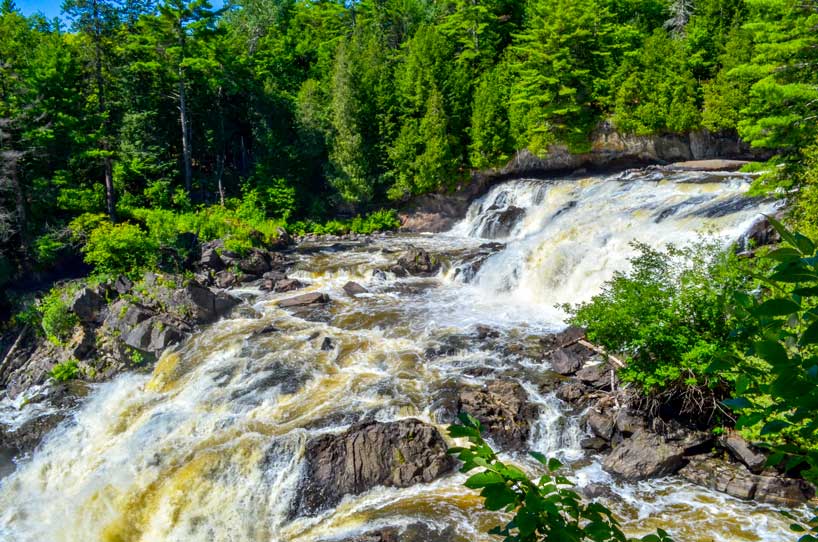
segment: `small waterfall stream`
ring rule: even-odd
[[[588,299],[614,271],[625,267],[633,239],[655,245],[693,241],[702,231],[733,241],[774,204],[744,197],[749,180],[739,175],[686,174],[668,178],[652,174],[571,180],[519,180],[498,185],[473,204],[466,218],[446,236],[391,236],[341,250],[330,246],[302,254],[293,275],[309,283],[308,291],[326,291],[334,301],[326,312],[308,320],[279,309],[276,302],[290,295],[246,291],[254,300],[176,349],[165,352],[150,374],[128,374],[96,387],[74,416],[55,430],[32,457],[20,459],[15,472],[0,481],[0,540],[9,542],[336,541],[383,526],[424,526],[424,540],[472,542],[493,540],[486,533],[497,517],[481,509],[479,497],[463,488],[461,474],[405,489],[379,488],[344,500],[335,508],[314,517],[287,520],[287,510],[298,482],[306,440],[322,433],[340,431],[366,416],[385,421],[411,416],[437,424],[435,401],[451,382],[478,383],[500,375],[520,381],[539,410],[528,445],[533,450],[565,458],[578,485],[605,483],[613,490],[605,502],[615,510],[627,530],[636,536],[662,526],[687,542],[780,541],[790,539],[787,524],[771,507],[743,502],[672,479],[632,484],[615,482],[578,448],[585,428],[543,384],[549,378],[541,363],[526,353],[542,334],[562,327],[564,316],[554,304]],[[452,266],[431,278],[400,278],[375,270],[387,268],[409,244],[447,255]],[[465,280],[453,271],[488,239],[507,243]],[[359,281],[371,292],[352,300],[341,288],[349,280]],[[480,340],[474,328],[479,324],[493,327],[500,337],[492,341]],[[27,407],[4,400],[0,416],[22,415]],[[331,338],[332,348],[322,350],[323,338]],[[533,469],[523,456],[509,456]]]

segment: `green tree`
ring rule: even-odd
[[[470,130],[471,142],[469,148],[470,165],[475,168],[482,168],[500,165],[507,161],[513,149],[509,133],[508,109],[509,81],[503,65],[485,73],[481,78],[475,91]]]

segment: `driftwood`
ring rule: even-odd
[[[28,331],[29,326],[25,325],[15,341],[0,364],[0,379],[4,378],[8,363],[11,361],[19,348],[25,336]]]
[[[621,359],[609,353],[603,348],[590,342],[584,337],[584,336],[565,343],[544,353],[544,358],[560,349],[577,344],[579,344],[595,352],[604,356],[609,361],[610,361],[619,368],[624,368],[626,365]]]

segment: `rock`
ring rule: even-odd
[[[478,419],[488,434],[501,448],[511,450],[524,450],[530,433],[530,421],[537,415],[537,407],[529,402],[525,391],[519,383],[505,380],[493,380],[483,387],[472,387],[459,391],[459,410],[467,413]]]
[[[332,539],[332,542],[453,542],[460,539],[456,536],[455,529],[451,526],[441,529],[433,524],[419,523],[415,523],[401,527],[387,527],[362,534],[355,535],[350,538],[336,539]],[[330,542],[330,540],[323,540],[320,542]]]
[[[574,374],[582,368],[587,358],[579,349],[570,348],[561,348],[554,351],[549,354],[545,359],[551,364],[551,370],[559,374],[566,375],[570,375]]]
[[[573,381],[568,381],[563,383],[557,388],[556,393],[557,398],[575,406],[579,405],[586,402],[591,391],[591,389],[581,383]]]
[[[368,293],[368,290],[356,282],[351,281],[346,283],[343,287],[344,292],[348,295],[354,297],[360,294]]]
[[[614,433],[615,425],[613,417],[608,413],[601,412],[594,408],[590,408],[587,419],[587,423],[592,433],[598,437],[608,441],[610,441]]]
[[[69,309],[78,317],[81,322],[90,323],[101,323],[102,319],[102,314],[106,306],[105,299],[95,291],[87,287],[83,287],[76,293],[72,299]]]
[[[322,304],[328,303],[331,300],[327,294],[320,292],[312,292],[283,300],[279,302],[279,307],[283,308]]]
[[[198,323],[207,323],[216,319],[215,300],[215,294],[209,289],[191,280],[188,284],[181,288],[173,290],[170,296],[173,302],[172,307],[174,312],[178,314],[185,319],[189,318]]]
[[[293,291],[304,287],[303,283],[296,279],[284,279],[276,282],[273,288],[275,292],[284,292]]]
[[[248,274],[259,276],[270,270],[270,262],[265,252],[259,249],[252,249],[248,255],[238,261],[238,266],[241,271]]]
[[[262,276],[263,279],[272,281],[274,283],[287,278],[285,274],[280,271],[274,270],[272,271],[265,272]]]
[[[730,463],[711,457],[698,457],[691,459],[688,465],[679,472],[682,477],[693,483],[743,499],[754,499],[758,501],[781,506],[794,506],[806,502],[815,497],[815,489],[804,480],[774,475],[763,475],[753,474],[742,464]]]
[[[287,231],[282,227],[279,226],[276,231],[277,235],[276,246],[285,247],[295,244],[294,241]]]
[[[67,417],[67,413],[63,412],[56,412],[29,419],[13,430],[8,430],[0,424],[0,447],[12,449],[21,454],[27,453],[36,448],[46,435]]]
[[[748,467],[750,471],[757,474],[762,472],[766,464],[767,457],[755,449],[735,431],[731,431],[719,439],[719,444],[729,451],[732,456]]]
[[[133,282],[127,277],[123,275],[119,275],[114,281],[112,285],[113,290],[119,295],[125,294],[131,291],[133,287]]]
[[[419,483],[427,483],[453,470],[456,461],[447,452],[447,446],[437,429],[416,419],[405,419],[387,423],[368,421],[357,424],[340,434],[322,435],[308,442],[304,456],[305,464],[302,475],[290,513],[290,517],[311,515],[334,506],[347,494],[357,495],[378,486],[406,487]]]
[[[578,380],[594,388],[604,390],[611,390],[611,370],[607,363],[599,363],[597,364],[587,365],[578,371],[575,376]],[[617,381],[616,375],[613,376],[614,382]]]
[[[423,249],[413,247],[398,259],[397,266],[410,275],[423,276],[430,276],[436,274],[442,265],[439,258],[429,253]]]
[[[223,291],[220,291],[215,294],[214,303],[215,316],[219,317],[224,315],[233,308],[240,304],[242,300]]]
[[[321,350],[324,351],[330,351],[334,349],[335,345],[334,341],[329,337],[325,337],[322,342],[321,346]]]
[[[616,414],[614,418],[616,430],[626,436],[629,436],[647,428],[647,423],[644,417],[628,408],[622,408],[616,412]]]
[[[225,264],[215,247],[203,249],[198,263],[199,267],[209,269],[216,271],[220,271],[225,268]]]
[[[478,340],[484,340],[488,338],[495,338],[499,337],[500,333],[496,330],[484,325],[477,325],[475,329],[477,336]]]
[[[153,313],[143,306],[134,304],[127,300],[121,299],[110,306],[105,322],[105,325],[109,328],[117,330],[123,334],[127,333],[135,326],[151,317]]]
[[[231,287],[237,284],[238,280],[235,274],[225,270],[221,270],[216,275],[216,283],[219,288],[226,289]]]
[[[515,206],[510,206],[503,209],[491,208],[486,210],[492,214],[483,224],[478,234],[479,237],[490,239],[504,238],[509,236],[514,227],[525,214],[525,210]]]
[[[600,483],[592,483],[580,488],[581,493],[588,498],[592,499],[605,498],[612,498],[616,495],[608,485]]]
[[[677,472],[684,464],[683,449],[667,442],[661,436],[645,431],[640,431],[616,446],[610,454],[603,460],[603,469],[626,480],[633,481],[666,476]]]
[[[598,451],[602,450],[608,447],[608,441],[602,438],[598,437],[588,437],[590,438],[585,438],[580,441],[580,446],[582,449]]]
[[[96,351],[96,335],[94,329],[86,325],[81,325],[76,327],[73,335],[67,345],[70,356],[79,360],[84,360]]]

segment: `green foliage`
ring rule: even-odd
[[[764,256],[775,265],[763,277],[764,290],[735,290],[735,301],[739,317],[736,336],[750,344],[746,351],[714,365],[712,371],[731,370],[738,374],[735,385],[735,397],[724,403],[741,413],[737,428],[758,428],[758,437],[774,450],[767,464],[776,465],[786,459],[786,470],[792,470],[804,465],[810,467],[801,474],[813,483],[818,482],[818,408],[818,253],[816,242],[799,233],[792,233],[773,218],[768,218],[784,240],[781,247]]]
[[[70,338],[74,329],[79,322],[77,316],[69,310],[70,297],[75,290],[70,287],[55,287],[46,294],[39,302],[36,307],[40,317],[40,323],[47,339],[56,345],[60,345]]]
[[[505,525],[494,527],[489,533],[502,538],[506,542],[532,542],[566,540],[581,542],[624,542],[628,540],[610,511],[599,503],[585,503],[580,495],[570,488],[572,482],[557,473],[562,464],[555,459],[549,459],[539,453],[530,453],[547,471],[538,481],[533,480],[518,467],[502,462],[481,436],[480,422],[468,414],[461,413],[459,417],[462,424],[449,425],[449,435],[453,438],[467,438],[469,447],[454,447],[449,449],[449,453],[456,455],[463,463],[460,470],[465,473],[481,468],[480,472],[471,475],[464,484],[468,489],[480,490],[486,510],[507,512],[512,518]],[[670,536],[660,529],[657,533],[640,539],[645,542],[671,542]]]
[[[732,311],[732,292],[746,285],[749,280],[741,262],[729,251],[725,252],[717,242],[705,242],[684,248],[669,247],[661,252],[639,243],[635,245],[639,252],[631,261],[631,270],[618,272],[590,302],[566,308],[571,314],[570,323],[587,328],[588,338],[610,351],[625,354],[627,367],[618,373],[624,381],[636,383],[648,395],[662,401],[681,399],[681,412],[691,412],[700,406],[692,398],[707,397],[724,398],[729,389],[724,376],[710,373],[707,369],[713,361],[731,352],[735,347],[731,334],[735,321]]]
[[[77,360],[72,358],[62,363],[56,364],[49,373],[49,376],[54,380],[58,382],[63,382],[77,378],[80,373]]]
[[[90,232],[86,243],[82,248],[85,261],[94,266],[96,272],[111,275],[122,274],[134,277],[140,275],[142,271],[156,265],[158,256],[158,245],[154,238],[148,236],[144,230],[135,224],[123,223],[113,225],[109,223],[104,223]]]
[[[37,262],[41,266],[46,267],[54,263],[67,246],[65,235],[61,232],[51,232],[38,237],[34,242],[34,251]]]

